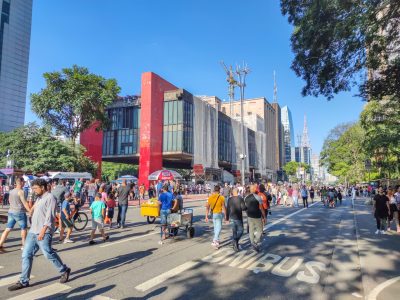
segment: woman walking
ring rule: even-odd
[[[392,219],[396,225],[396,229],[398,233],[400,233],[399,216],[399,214],[395,196],[394,195],[394,191],[390,188],[387,194],[389,201],[390,212],[388,220],[388,227],[387,231],[390,231],[391,229],[390,223],[391,223]]]
[[[378,192],[378,193],[374,198],[374,202],[373,206],[374,212],[374,216],[376,219],[377,225],[377,229],[375,233],[376,234],[385,234],[385,224],[387,224],[389,215],[390,214],[389,199],[384,193],[382,187],[379,187]]]

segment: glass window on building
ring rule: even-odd
[[[229,120],[228,120],[224,118],[220,115],[218,119],[218,157],[220,161],[232,162],[232,128]]]

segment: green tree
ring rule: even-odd
[[[360,117],[360,123],[365,131],[364,147],[374,163],[377,166],[382,177],[400,176],[400,104],[392,99],[388,100],[385,100],[379,101],[372,101],[367,104]]]
[[[288,176],[294,176],[296,173],[299,166],[299,164],[297,162],[293,161],[286,163],[283,168],[283,169]]]
[[[120,163],[104,162],[102,164],[102,177],[108,180],[114,180],[123,175],[132,175],[137,176],[138,172],[138,165]]]
[[[5,165],[6,161],[5,153],[10,150],[16,168],[35,173],[49,171],[84,171],[94,173],[98,166],[88,158],[84,156],[85,149],[81,146],[77,147],[73,146],[70,142],[64,142],[57,139],[53,136],[49,127],[41,127],[34,123],[29,124],[6,133],[0,133],[0,153],[3,154],[0,158],[0,165]]]
[[[32,110],[48,125],[52,127],[69,138],[74,142],[80,133],[94,124],[97,124],[97,129],[100,129],[108,125],[108,119],[104,112],[106,106],[110,104],[115,99],[120,90],[115,79],[106,79],[100,76],[90,73],[88,69],[74,65],[72,68],[66,68],[59,72],[50,72],[43,75],[46,82],[46,87],[39,92],[31,95]]]
[[[380,100],[385,95],[395,95],[400,99],[400,86],[399,82],[400,74],[400,50],[397,46],[400,40],[400,0],[343,0],[339,1],[325,0],[306,1],[302,0],[281,0],[281,8],[282,14],[287,16],[289,21],[294,27],[291,39],[292,49],[295,55],[292,68],[298,76],[304,79],[305,85],[301,94],[314,96],[323,95],[330,99],[341,91],[349,91],[352,86],[359,85],[362,95],[368,99],[372,97]],[[364,76],[365,70],[369,71],[369,76]]]
[[[364,181],[366,172],[365,167],[365,161],[368,156],[365,151],[363,143],[364,143],[365,133],[362,127],[357,122],[346,129],[342,134],[335,139],[328,139],[324,142],[323,149],[321,153],[321,163],[326,166],[327,166],[329,173],[338,177],[340,181],[347,181],[353,183]],[[340,132],[349,125],[342,124],[332,130],[334,132]],[[337,134],[333,134],[334,137]]]

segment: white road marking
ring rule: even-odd
[[[0,287],[1,287],[13,284],[19,281],[20,277],[20,275],[14,275],[16,276],[11,276],[0,279]],[[30,278],[34,278],[33,274],[32,276],[31,274]]]
[[[362,295],[358,294],[360,293],[355,292],[351,294],[353,296],[357,298],[362,298]]]
[[[265,226],[264,229],[265,230],[270,228],[295,215],[305,210],[307,210],[307,208],[302,208],[297,211],[279,219]],[[316,202],[308,206],[311,207],[315,205],[319,204],[319,202]]]
[[[139,291],[144,292],[156,286],[173,277],[199,264],[199,262],[191,261],[189,261],[185,263],[162,274],[143,283],[135,287],[135,289]]]
[[[0,269],[3,269],[4,267],[5,266],[0,266]]]
[[[112,298],[100,295],[98,295],[89,299],[87,300],[115,300]]]
[[[380,292],[390,285],[400,280],[400,276],[398,276],[384,282],[375,287],[370,293],[367,298],[367,300],[376,300]]]
[[[39,289],[25,293],[15,297],[8,299],[11,300],[24,300],[43,299],[47,297],[55,295],[64,291],[70,289],[70,287],[64,284],[59,283],[56,283],[49,285]]]
[[[271,273],[282,277],[289,277],[294,274],[294,273],[300,266],[303,262],[303,258],[293,258],[296,260],[294,264],[287,269],[283,268],[283,266],[292,258],[290,257],[286,257],[281,261],[272,269]]]
[[[153,232],[148,234],[147,234],[130,238],[124,239],[118,241],[107,243],[104,244],[100,246],[101,248],[106,247],[112,246],[116,244],[124,243],[130,241],[135,240],[152,235],[159,234],[161,233],[159,232]]]

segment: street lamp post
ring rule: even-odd
[[[237,84],[239,86],[240,90],[240,94],[241,114],[241,120],[242,142],[242,152],[240,155],[241,161],[242,159],[241,166],[241,176],[242,186],[246,185],[245,184],[245,160],[247,156],[246,153],[245,137],[244,116],[244,109],[243,105],[244,99],[244,92],[246,85],[246,77],[249,72],[250,74],[250,70],[244,62],[242,67],[238,66],[236,68],[236,73],[238,77],[239,80]]]

